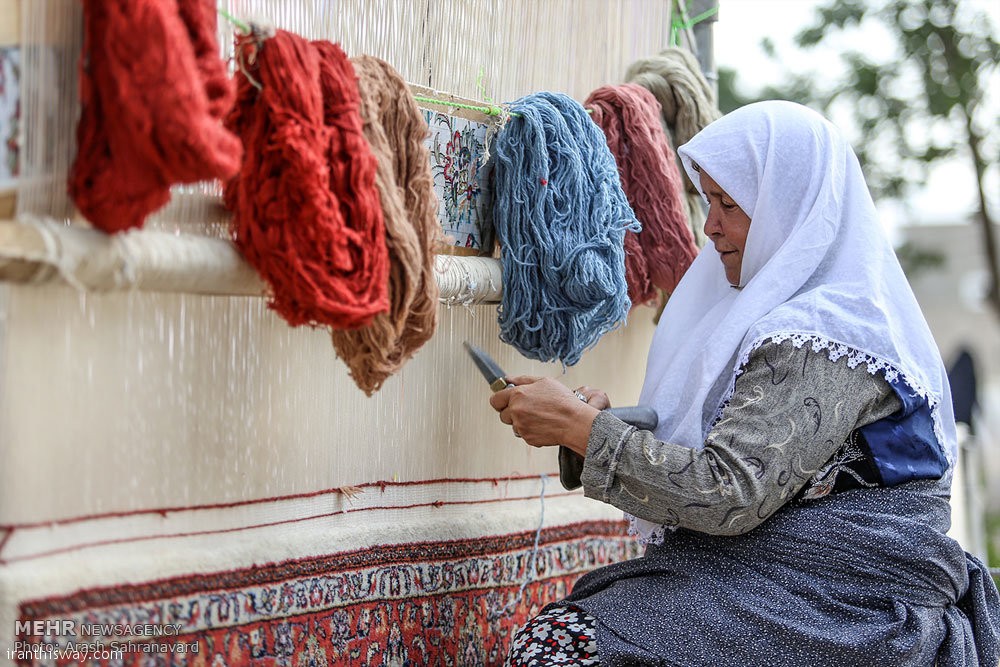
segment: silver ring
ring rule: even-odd
[[[580,400],[585,403],[589,402],[588,401],[587,397],[582,393],[579,391],[574,391],[575,396]]]

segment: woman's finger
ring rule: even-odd
[[[520,375],[518,376],[509,376],[506,378],[509,384],[520,385],[531,384],[543,379],[539,376],[525,375]]]
[[[506,409],[510,400],[511,393],[511,389],[505,389],[491,395],[489,401],[492,407],[499,412]]]
[[[607,395],[604,391],[584,385],[573,390],[577,397],[592,406],[602,410],[611,406],[610,401]]]

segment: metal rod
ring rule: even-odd
[[[718,94],[718,76],[714,53],[714,25],[718,18],[718,10],[715,13],[700,21],[692,27],[697,45],[694,51],[706,79],[712,87],[717,98]],[[691,11],[695,16],[699,16],[712,9],[720,6],[721,0],[691,0]]]

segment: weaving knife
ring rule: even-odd
[[[508,382],[505,373],[499,366],[485,351],[465,340],[464,346],[472,359],[489,384],[491,389],[494,393],[515,385]],[[647,406],[626,406],[628,407],[606,408],[606,412],[641,430],[654,430],[658,423],[658,415],[653,409]],[[587,402],[585,398],[581,396],[581,400]]]

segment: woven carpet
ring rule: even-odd
[[[12,534],[27,533],[22,547],[8,540],[8,573],[30,572],[35,580],[22,582],[25,591],[49,587],[55,593],[19,599],[11,645],[35,652],[10,655],[20,665],[501,665],[513,632],[541,607],[564,596],[578,576],[598,566],[637,556],[638,547],[616,514],[573,493],[551,491],[542,501],[537,476],[511,480],[442,480],[424,484],[376,486],[350,499],[345,508],[326,513],[335,492],[255,503],[250,513],[245,506],[161,510],[157,520],[145,513],[81,518],[61,525],[15,527]],[[99,526],[106,537],[110,524],[129,523],[129,538],[88,543],[84,537]],[[39,546],[42,532],[73,531],[61,545]],[[538,523],[544,511],[544,529],[503,532],[503,527]],[[112,582],[78,589],[82,574],[92,570],[91,579]],[[232,523],[248,517],[270,520],[236,529]],[[74,578],[60,582],[58,571],[72,561]],[[217,569],[211,565],[234,557],[241,567]],[[313,551],[309,556],[269,560],[271,555]]]

